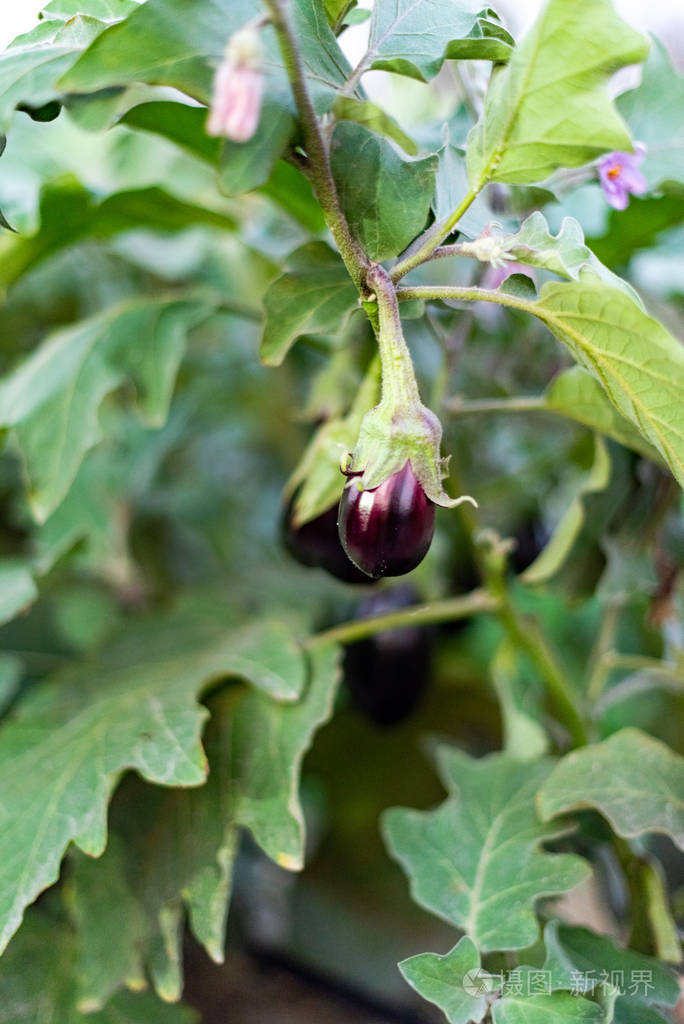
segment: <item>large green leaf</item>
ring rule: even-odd
[[[507,60],[511,52],[513,40],[496,19],[491,10],[483,6],[479,0],[379,0],[373,7],[368,51],[364,59],[365,67],[385,70],[415,78],[421,81],[428,81],[438,73],[445,59],[486,59],[500,61]]]
[[[286,259],[283,274],[270,285],[264,297],[266,317],[260,355],[263,362],[273,366],[280,364],[298,337],[304,334],[337,334],[343,327],[351,311],[358,306],[358,294],[339,256],[323,242],[311,242],[297,249]]]
[[[230,216],[203,206],[187,203],[156,187],[121,191],[100,199],[71,177],[49,184],[43,189],[40,199],[40,230],[30,237],[16,235],[0,238],[0,288],[8,288],[23,274],[53,254],[85,237],[103,239],[137,228],[147,228],[154,231],[175,232],[198,224],[234,231],[236,223]]]
[[[634,138],[646,145],[646,152],[642,168],[647,180],[650,190],[654,191],[667,182],[684,186],[684,126],[678,112],[684,103],[684,78],[673,67],[665,47],[654,38],[648,59],[643,70],[642,82],[637,88],[622,95],[617,102],[618,108],[629,125]]]
[[[638,430],[614,408],[598,380],[580,366],[574,366],[560,372],[552,381],[544,393],[543,400],[547,407],[581,423],[656,462],[662,461],[659,454],[644,438]]]
[[[627,265],[634,253],[653,245],[661,233],[681,223],[684,219],[684,204],[679,197],[672,195],[664,195],[659,197],[639,198],[633,196],[628,207],[625,211],[611,210],[606,231],[601,237],[588,238],[588,243],[599,259],[610,266],[618,267]]]
[[[487,1001],[484,994],[477,994],[477,983],[480,961],[478,949],[470,938],[465,936],[445,955],[429,953],[419,954],[401,962],[398,966],[406,980],[422,997],[438,1006],[442,1010],[450,1024],[468,1024],[481,1021],[487,1009]]]
[[[207,712],[195,700],[206,685],[226,675],[248,675],[258,686],[275,673],[287,672],[277,690],[290,696],[303,684],[303,662],[290,640],[267,641],[262,654],[262,632],[246,636],[202,616],[191,617],[182,610],[159,621],[152,620],[127,629],[122,638],[94,661],[68,670],[27,697],[0,733],[0,774],[3,780],[0,821],[0,947],[4,947],[19,924],[25,907],[57,877],[60,861],[70,841],[92,856],[101,855],[106,841],[106,810],[109,797],[122,771],[135,768],[146,780],[168,786],[198,786],[204,782],[208,765],[198,737]],[[249,804],[244,815],[251,828],[252,808]],[[286,666],[284,644],[289,644],[290,651]]]
[[[616,15],[610,0],[578,0],[570,6],[565,0],[549,0],[531,29],[513,52],[510,63],[492,77],[482,116],[468,137],[468,170],[471,187],[477,192],[487,180],[525,184],[543,180],[558,166],[574,167],[585,164],[607,150],[631,150],[629,134],[610,101],[605,88],[609,75],[621,66],[645,59],[648,42]]]
[[[413,898],[437,915],[463,929],[481,950],[518,949],[533,943],[539,934],[532,904],[538,897],[567,891],[588,875],[588,865],[575,855],[545,853],[539,850],[540,843],[560,834],[538,820],[534,796],[552,767],[548,760],[524,764],[502,753],[477,760],[450,748],[440,748],[441,773],[451,795],[438,809],[426,813],[394,808],[385,814],[382,827],[390,853],[399,861],[410,878]]]
[[[66,495],[85,453],[100,439],[98,409],[104,397],[129,377],[134,382],[141,409],[148,424],[160,427],[166,417],[176,375],[189,329],[207,315],[207,306],[201,302],[162,298],[134,302],[108,311],[52,335],[19,367],[0,381],[0,406],[3,425],[13,428],[23,458],[32,507],[37,518],[43,522]]]
[[[43,21],[32,31],[16,39],[13,44],[0,54],[0,127],[7,127],[15,106],[22,105],[37,108],[61,96],[63,91],[55,85],[60,76],[69,68],[96,37],[108,27],[107,21],[78,14],[65,22],[55,13],[51,18]]]
[[[178,999],[182,988],[182,925],[185,906],[192,931],[217,963],[224,959],[226,919],[240,824],[247,825],[266,852],[285,868],[300,869],[304,859],[304,827],[298,792],[301,761],[316,729],[330,716],[338,677],[338,655],[329,647],[313,656],[310,677],[300,702],[280,704],[262,692],[231,689],[211,701],[211,717],[202,739],[209,763],[209,778],[203,787],[180,790],[146,786],[131,780],[114,803],[111,826],[114,839],[99,862],[79,855],[72,863],[73,903],[80,923],[81,999],[92,1006],[102,1005],[121,984],[150,970],[160,995],[167,999]],[[117,946],[103,959],[103,938],[115,933]]]
[[[648,832],[664,832],[684,849],[684,760],[661,742],[635,728],[626,728],[600,743],[577,750],[563,757],[539,791],[538,804],[542,817],[546,820],[563,813],[586,807],[596,808],[608,819],[617,833],[630,838]]]
[[[636,426],[644,438],[658,450],[676,478],[684,485],[684,347],[659,323],[650,317],[623,292],[608,286],[588,272],[583,272],[580,281],[545,285],[535,303],[529,304],[529,310],[542,319],[556,336],[567,345],[576,360],[596,377],[619,412]]]
[[[198,1024],[198,1016],[188,1006],[170,1006],[161,1002],[150,992],[121,991],[99,1013],[87,1013],[79,1006],[76,974],[78,967],[76,943],[73,933],[63,924],[34,909],[28,916],[24,926],[0,961],[0,1024],[113,1024]],[[116,937],[103,934],[100,939],[116,941]]]
[[[343,121],[336,127],[332,144],[331,162],[343,209],[353,231],[371,258],[379,261],[389,259],[399,254],[425,226],[434,192],[437,156],[411,161],[404,158],[389,142],[358,124]]]

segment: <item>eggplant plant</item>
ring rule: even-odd
[[[465,0],[193,0],[51,0],[32,27],[0,52],[0,741],[0,1022],[173,1024],[242,1017],[224,973],[261,950],[246,909],[269,924],[267,954],[341,978],[379,1018],[502,1024],[652,1024],[677,1018],[684,835],[684,442],[683,83],[662,42],[636,31],[607,0],[547,0],[518,40],[492,6]],[[245,1020],[265,996],[256,974]],[[204,956],[223,966],[205,985]]]

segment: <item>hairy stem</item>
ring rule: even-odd
[[[310,648],[335,643],[345,645],[361,640],[380,632],[408,625],[424,625],[466,618],[476,614],[494,612],[498,607],[497,599],[485,589],[478,589],[462,596],[415,606],[390,613],[344,623],[314,636],[306,642],[306,647]]]
[[[350,275],[359,289],[363,289],[365,269],[369,266],[369,260],[352,234],[341,207],[330,165],[329,154],[309,93],[295,35],[286,10],[285,0],[266,0],[266,5],[279,45],[299,116],[310,169],[310,179],[327,223]]]
[[[411,357],[403,334],[398,303],[394,286],[387,272],[380,265],[373,265],[367,275],[367,284],[375,293],[378,311],[378,327],[376,332],[382,365],[382,403],[402,407],[419,402],[419,394]]]

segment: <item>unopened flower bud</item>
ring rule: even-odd
[[[264,87],[261,46],[257,32],[252,28],[241,30],[231,37],[227,45],[224,59],[217,70],[214,80],[212,97],[206,130],[210,136],[224,137],[236,142],[245,142],[252,138],[258,126]]]

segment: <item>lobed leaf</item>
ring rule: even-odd
[[[480,0],[379,0],[373,7],[368,50],[363,62],[367,67],[396,73],[427,82],[436,75],[446,59],[481,59],[505,61],[510,55],[513,44],[512,38],[492,16],[491,10],[482,6]]]
[[[635,728],[625,728],[603,741],[570,753],[560,760],[538,793],[538,806],[543,819],[548,820],[560,814],[587,807],[595,808],[607,818],[615,831],[621,836],[632,837],[650,832],[663,832],[684,849],[684,760],[661,742]]]
[[[197,789],[171,790],[129,782],[113,805],[112,828],[114,840],[99,862],[80,856],[72,861],[74,904],[80,921],[89,924],[79,941],[83,1000],[90,1005],[102,1005],[119,986],[152,970],[159,995],[177,1001],[183,986],[182,926],[185,907],[193,934],[217,963],[224,960],[226,922],[240,824],[247,825],[266,852],[285,868],[302,868],[304,853],[304,827],[298,792],[301,761],[316,729],[330,716],[339,674],[337,651],[327,647],[312,657],[307,687],[299,703],[283,705],[256,691],[229,690],[211,701],[211,715],[203,740],[209,764],[207,784]],[[102,939],[89,933],[97,928],[102,937],[116,931],[116,949],[102,965]],[[118,895],[118,901],[102,900],[102,889]],[[129,908],[126,923],[121,922],[124,907]]]
[[[439,1007],[451,1024],[468,1024],[481,1021],[487,1009],[484,987],[482,994],[477,994],[480,977],[480,957],[477,947],[471,939],[465,936],[444,956],[431,953],[419,954],[401,962],[399,968],[405,979],[423,998]]]
[[[201,619],[194,621],[182,612],[132,628],[97,659],[61,673],[51,685],[32,692],[0,732],[0,771],[3,781],[0,810],[0,949],[4,947],[22,919],[24,908],[57,877],[60,860],[70,842],[92,856],[100,856],[106,843],[106,805],[122,771],[134,768],[146,780],[167,786],[199,786],[205,781],[207,768],[199,737],[207,712],[196,703],[196,696],[211,682],[226,676],[249,674],[258,686],[274,672],[288,672],[277,686],[268,681],[269,691],[292,695],[303,684],[303,662],[291,642],[275,656],[266,630],[265,658],[259,662],[259,634],[247,635]],[[301,817],[293,808],[294,821],[287,836],[301,838]],[[252,783],[270,785],[262,765],[262,775]],[[279,785],[286,786],[292,807],[290,774]],[[254,812],[249,804],[243,815],[252,823]],[[290,844],[285,853],[292,858],[295,852]],[[252,652],[249,665],[244,655],[247,649]]]
[[[588,865],[575,855],[541,853],[539,844],[559,834],[540,821],[535,808],[535,794],[552,768],[548,761],[522,763],[505,754],[496,754],[477,760],[453,749],[439,748],[440,770],[451,796],[434,811],[420,812],[395,808],[384,814],[383,831],[391,855],[398,860],[410,878],[413,900],[465,931],[481,951],[523,948],[535,941],[539,932],[532,906],[538,897],[566,891],[587,877]]]
[[[54,333],[15,370],[0,380],[1,424],[13,428],[24,463],[32,509],[38,521],[44,521],[68,493],[85,453],[99,441],[98,409],[104,397],[129,377],[135,384],[140,407],[149,425],[160,426],[166,417],[178,367],[184,351],[187,332],[208,314],[203,302],[161,298],[143,299],[118,307]]]
[[[578,282],[545,284],[536,302],[528,306],[570,350],[575,359],[599,380],[612,403],[622,415],[634,424],[646,440],[656,448],[680,483],[684,481],[684,349],[661,324],[650,317],[623,292],[608,286],[586,271]]]
[[[323,242],[310,242],[292,252],[286,260],[283,274],[271,283],[264,297],[266,315],[260,355],[263,362],[272,366],[280,365],[297,338],[304,334],[331,334],[339,332],[353,309],[358,307],[357,291],[337,253]]]
[[[573,167],[587,163],[605,151],[633,149],[628,132],[609,99],[606,87],[609,76],[620,67],[645,59],[648,41],[619,18],[609,0],[579,0],[571,6],[564,0],[548,0],[533,26],[514,50],[509,64],[492,76],[482,116],[469,135],[467,157],[470,186],[476,193],[488,181],[529,184],[546,179],[558,166]]]
[[[434,192],[437,157],[433,156],[411,161],[406,159],[387,141],[360,125],[342,121],[336,127],[332,142],[331,164],[342,207],[354,233],[372,259],[382,261],[398,255],[425,226]]]

